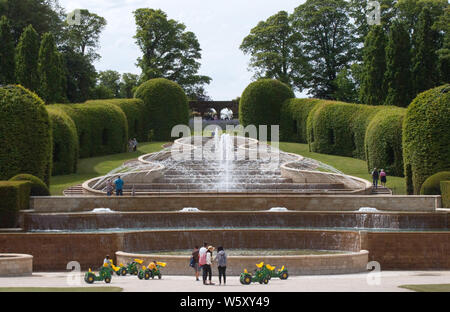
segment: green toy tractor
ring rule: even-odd
[[[104,281],[105,283],[109,283],[111,282],[113,270],[106,264],[99,270],[99,275],[95,275],[91,270],[90,268],[88,272],[86,272],[84,279],[86,283],[91,284],[95,282],[96,281]]]
[[[147,280],[151,278],[154,279],[156,275],[160,280],[162,277],[161,268],[166,266],[166,263],[162,262],[151,262],[147,267],[143,266],[142,267],[137,274],[139,279],[143,279]]]
[[[271,270],[270,273],[271,278],[275,277],[276,278],[280,278],[278,279],[284,280],[288,279],[289,276],[288,271],[285,267],[286,266],[282,266],[282,268],[278,270]]]
[[[139,259],[134,259],[134,261],[133,261],[126,266],[126,273],[130,274],[131,275],[138,275],[139,271],[139,267],[143,262],[143,260]]]
[[[243,273],[241,273],[240,278],[240,283],[244,285],[248,285],[252,283],[268,284],[271,274],[270,272],[271,270],[265,266],[263,262],[260,262],[262,263],[256,265],[258,269],[255,270],[254,275],[250,273],[245,269]]]

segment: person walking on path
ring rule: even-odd
[[[224,285],[226,285],[226,272],[227,260],[227,256],[222,246],[221,246],[219,247],[218,248],[218,252],[215,259],[218,263],[219,279],[219,285],[223,284],[222,283],[222,276],[223,278]]]
[[[203,284],[206,285],[214,285],[214,283],[212,283],[212,264],[213,256],[212,254],[214,250],[214,248],[213,246],[209,246],[206,253],[206,264],[202,267],[204,267],[203,274]],[[209,284],[207,283],[207,279],[209,279]]]
[[[199,247],[197,246],[195,246],[193,252],[192,251],[191,266],[193,268],[195,272],[196,281],[199,281],[199,273],[200,269],[199,264]]]
[[[118,177],[115,181],[114,183],[115,185],[116,191],[116,195],[118,196],[122,196],[123,194],[123,188],[124,182],[119,175]]]
[[[386,177],[387,175],[385,171],[383,170],[385,169],[381,169],[380,174],[379,172],[380,180],[380,181],[383,187],[386,187],[387,178]]]
[[[374,169],[371,174],[372,175],[373,185],[376,189],[378,185],[379,173],[377,169],[378,168],[374,168]]]

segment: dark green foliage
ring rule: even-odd
[[[414,35],[414,49],[412,75],[413,81],[413,91],[415,95],[426,90],[428,90],[439,85],[439,81],[438,58],[437,51],[440,45],[439,35],[438,31],[432,29],[433,19],[430,11],[426,6],[420,14],[417,26]]]
[[[38,71],[40,83],[39,91],[38,92],[42,99],[47,103],[61,102],[65,97],[64,93],[65,89],[63,85],[64,70],[61,68],[62,64],[59,53],[56,48],[53,36],[50,32],[43,35],[39,52],[38,65]]]
[[[77,168],[78,152],[78,139],[76,127],[73,121],[63,110],[58,108],[53,105],[48,105],[46,108],[49,114],[52,124],[53,150],[53,158],[52,175],[59,175],[75,173]]]
[[[289,99],[284,102],[281,109],[280,118],[280,141],[286,141],[304,143],[308,143],[307,132],[307,119],[309,114],[312,109],[320,100],[316,99]]]
[[[19,210],[23,210],[28,209],[29,204],[30,188],[30,183],[26,182],[14,181],[15,182],[7,181],[0,181],[0,228],[12,228],[17,227],[18,218]]]
[[[384,104],[386,93],[385,86],[383,82],[386,68],[386,55],[385,51],[386,45],[386,37],[382,26],[373,26],[366,37],[363,52],[363,69],[360,96],[361,102],[370,105],[380,105]]]
[[[419,194],[422,184],[427,178],[435,173],[442,171],[450,170],[450,85],[448,84],[426,91],[418,95],[409,106],[403,124],[403,150],[405,170],[405,175],[407,179],[407,189],[409,193]]]
[[[40,45],[39,35],[38,34],[31,25],[26,27],[20,38],[16,48],[15,57],[15,63],[16,67],[15,69],[16,81],[20,84],[32,91],[37,92],[39,89],[38,60]]]
[[[128,127],[128,138],[135,138],[139,141],[146,141],[147,139],[148,133],[145,132],[146,125],[148,121],[148,117],[146,113],[146,109],[145,105],[142,100],[138,99],[113,99],[101,101],[118,106],[125,114],[127,119]],[[94,103],[96,101],[89,101],[85,104]]]
[[[445,208],[450,208],[450,179],[447,181],[442,181],[440,182],[440,186],[442,201],[442,207]]]
[[[375,115],[370,122],[367,128],[365,139],[366,159],[369,172],[374,168],[384,169],[388,175],[399,176],[403,176],[404,172],[402,146],[402,126],[406,110],[401,108],[390,108],[386,107]]]
[[[50,196],[49,188],[47,186],[42,180],[37,177],[30,174],[18,174],[10,179],[9,181],[25,181],[30,183],[30,195],[33,196]]]
[[[246,127],[249,125],[254,125],[258,128],[259,125],[266,125],[269,127],[272,125],[280,125],[280,118],[281,106],[287,99],[294,98],[294,94],[290,87],[279,81],[271,79],[261,79],[250,84],[244,91],[240,99],[239,114],[240,124]],[[268,129],[268,140],[270,136],[270,129]]]
[[[182,88],[176,83],[163,78],[158,78],[149,80],[138,87],[135,94],[135,98],[141,99],[144,103],[146,107],[146,118],[148,118],[148,125],[144,129],[147,134],[151,130],[155,131],[153,139],[158,140],[171,140],[171,131],[174,126],[180,124],[188,125],[189,115],[188,99]]]
[[[339,155],[365,159],[364,139],[367,127],[371,119],[376,113],[382,109],[381,107],[330,101],[320,101],[319,105],[314,107],[314,111],[312,111],[307,125],[310,147],[313,152]]]
[[[435,174],[427,178],[423,183],[420,190],[420,195],[441,195],[441,190],[440,185],[441,181],[450,181],[450,171],[443,171]]]
[[[91,101],[87,104],[56,104],[55,107],[59,108],[66,112],[76,125],[79,145],[79,157],[82,158],[98,156],[124,152],[126,148],[128,136],[128,128],[126,116],[122,110],[115,105],[107,103],[101,100],[96,101]]]
[[[13,37],[12,32],[8,19],[3,15],[0,20],[0,81],[0,85],[14,83],[15,77],[15,42]]]
[[[386,64],[385,81],[387,93],[385,104],[394,106],[407,107],[411,101],[412,97],[411,74],[411,46],[409,34],[404,24],[398,21],[394,22],[390,30],[388,42],[386,49]]]
[[[17,174],[22,173],[27,173],[32,174],[40,178],[48,185],[51,171],[52,155],[52,147],[51,126],[49,117],[42,100],[35,94],[20,86],[8,85],[10,86],[0,87],[0,179],[8,179]]]

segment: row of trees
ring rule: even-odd
[[[381,26],[370,26],[367,21],[367,0],[309,0],[296,8],[292,14],[282,11],[259,23],[242,42],[240,49],[251,56],[250,69],[254,71],[256,78],[274,78],[286,83],[299,92],[307,89],[312,96],[320,98],[363,103],[374,105],[384,104],[402,106],[407,106],[417,93],[449,81],[448,63],[449,55],[449,6],[447,0],[381,0]]]

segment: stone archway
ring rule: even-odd
[[[239,102],[235,101],[190,101],[189,106],[192,111],[199,113],[202,118],[208,113],[209,109],[213,108],[219,115],[218,117],[220,118],[220,112],[224,109],[228,109],[232,111],[234,119],[238,119],[239,115]]]

